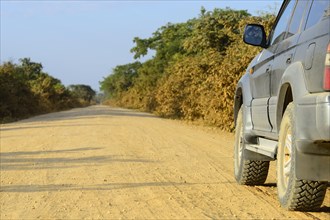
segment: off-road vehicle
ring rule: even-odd
[[[246,26],[243,38],[245,43],[264,48],[260,54],[255,57],[249,65],[246,72],[237,84],[234,109],[236,130],[234,155],[235,177],[239,184],[250,185],[262,184],[266,181],[270,161],[277,160],[277,188],[280,204],[288,210],[308,210],[317,209],[322,205],[330,178],[330,18],[330,0],[285,0],[282,5],[268,39],[263,26],[256,24],[250,24]]]

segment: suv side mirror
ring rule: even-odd
[[[263,26],[262,25],[254,24],[250,24],[246,25],[243,37],[243,41],[247,44],[255,46],[259,46],[263,48],[266,48],[267,46],[266,34]]]

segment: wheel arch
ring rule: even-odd
[[[243,97],[242,88],[240,87],[238,87],[235,94],[234,107],[234,118],[235,125],[236,127],[237,116],[238,118],[238,113],[242,104],[243,104]]]
[[[236,124],[237,116],[241,106],[243,106],[241,105],[250,106],[252,98],[249,81],[249,77],[248,73],[245,73],[239,81],[236,88],[234,104],[234,114],[235,126]]]
[[[284,83],[286,84],[283,84],[280,90],[278,98],[277,111],[277,119],[276,124],[277,122],[277,131],[279,134],[280,126],[281,122],[285,111],[288,105],[293,101],[293,97],[291,85],[288,83]]]

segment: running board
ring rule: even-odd
[[[247,150],[255,152],[261,154],[265,155],[274,159],[276,158],[277,146],[278,142],[262,138],[259,138],[259,144],[255,145],[247,144],[245,147]]]

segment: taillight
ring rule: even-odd
[[[330,90],[330,43],[329,43],[327,48],[327,52],[325,62],[324,77],[323,86],[324,90]]]

